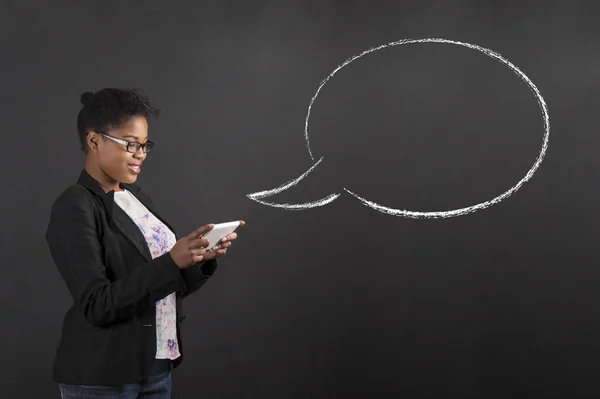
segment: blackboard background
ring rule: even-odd
[[[600,5],[593,1],[184,1],[5,1],[0,2],[0,118],[3,194],[0,198],[3,219],[2,238],[2,398],[59,397],[58,387],[51,381],[51,369],[63,314],[72,301],[50,258],[44,238],[51,203],[64,188],[74,182],[84,164],[74,126],[81,92],[109,87],[142,87],[165,112],[149,131],[157,145],[138,181],[182,236],[204,223],[243,219],[248,223],[212,281],[185,303],[186,360],[174,373],[174,398],[248,398],[431,397],[439,398],[598,397],[600,275],[595,242],[599,232],[598,188],[600,136],[596,124],[600,75]],[[418,220],[382,215],[346,194],[325,207],[296,212],[263,206],[245,197],[248,193],[273,188],[305,172],[312,164],[302,136],[308,104],[320,82],[341,62],[365,49],[401,39],[437,37],[476,44],[499,52],[531,78],[548,104],[551,127],[549,150],[539,170],[517,193],[491,208],[453,219]],[[540,109],[527,86],[503,65],[464,47],[440,44],[415,44],[391,48],[359,59],[330,80],[315,103],[309,129],[312,150],[324,163],[300,185],[267,200],[295,203],[315,200],[345,187],[385,206],[422,211],[445,210],[487,201],[514,185],[531,167],[541,148],[543,129]]]

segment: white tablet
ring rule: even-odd
[[[235,231],[240,224],[240,221],[229,222],[216,224],[215,223],[213,229],[204,234],[201,238],[206,238],[208,241],[208,246],[205,248],[208,250],[212,249],[213,246],[217,245],[220,240],[224,237],[230,234]]]

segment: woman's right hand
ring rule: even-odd
[[[200,237],[209,231],[214,227],[214,224],[207,224],[197,229],[185,237],[184,237],[177,241],[170,251],[170,254],[176,264],[180,269],[184,269],[196,263],[201,262],[206,251],[205,249],[208,244],[208,240]]]

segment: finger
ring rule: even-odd
[[[192,258],[192,264],[194,264],[200,262],[204,259],[204,256],[202,255],[194,255]]]
[[[191,252],[192,256],[196,256],[205,255],[207,251],[203,248],[198,248],[200,249],[195,249],[191,250]]]
[[[214,224],[211,223],[203,226],[193,231],[188,237],[195,238],[200,237],[201,235],[206,233],[214,228]]]
[[[224,250],[212,251],[211,253],[212,258],[216,258],[222,256],[226,253],[226,249],[222,249]]]
[[[204,261],[208,261],[214,259],[215,257],[215,253],[213,252],[209,252],[205,255],[204,256]]]
[[[230,242],[226,242],[228,243],[222,243],[218,245],[212,247],[210,250],[215,251],[226,248],[230,247],[233,244]]]
[[[207,247],[209,243],[207,239],[203,238],[198,238],[190,240],[189,244],[189,248],[192,249],[203,248]]]
[[[234,232],[234,233],[229,234],[229,235],[222,238],[221,242],[223,242],[233,240],[237,238],[237,233]]]

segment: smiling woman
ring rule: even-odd
[[[229,234],[210,248],[203,235],[213,228],[214,224],[207,224],[177,240],[173,227],[159,215],[150,197],[135,183],[145,160],[154,143],[148,139],[148,117],[159,115],[159,110],[151,104],[149,98],[139,90],[103,89],[94,94],[87,92],[81,96],[82,108],[77,118],[78,134],[87,160],[77,183],[65,189],[54,202],[46,235],[51,255],[74,301],[64,318],[62,333],[54,365],[54,380],[58,383],[63,398],[87,397],[92,398],[135,398],[141,396],[170,399],[172,369],[181,363],[183,352],[180,324],[183,320],[182,299],[199,289],[217,269],[216,258],[224,255],[237,237],[236,233]]]
[[[148,140],[148,118],[152,116],[158,117],[160,110],[151,104],[149,98],[138,90],[104,89],[95,94],[88,92],[81,95],[81,100],[84,106],[78,116],[78,131],[83,150],[86,154],[86,171],[99,182],[106,192],[113,189],[119,191],[118,182],[134,183],[141,170],[141,166],[146,157],[147,152],[153,147],[154,143]]]

